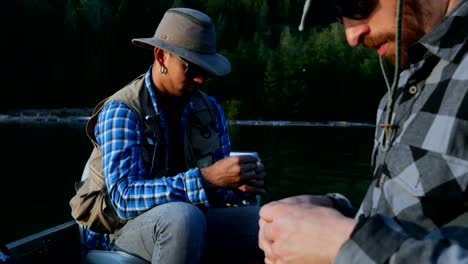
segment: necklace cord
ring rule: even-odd
[[[398,0],[397,12],[396,17],[396,33],[395,40],[396,44],[395,57],[395,64],[393,80],[392,84],[390,84],[388,79],[386,70],[383,59],[380,55],[379,60],[384,79],[388,90],[388,96],[386,109],[385,116],[385,123],[380,125],[384,130],[384,138],[381,145],[382,150],[388,151],[390,147],[392,132],[395,127],[392,123],[392,119],[394,102],[394,97],[395,91],[398,85],[401,59],[401,40],[402,20],[403,0]]]

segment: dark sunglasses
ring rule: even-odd
[[[175,57],[179,59],[186,68],[185,69],[185,75],[189,77],[197,77],[201,76],[206,77],[208,74],[208,72],[202,68],[192,63],[187,61],[184,59],[174,54],[173,54]]]
[[[338,21],[342,23],[342,18],[344,17],[356,20],[364,19],[368,17],[375,7],[377,0],[334,0],[334,4],[336,17]]]

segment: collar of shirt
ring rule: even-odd
[[[460,1],[440,23],[429,33],[424,36],[419,42],[422,45],[432,53],[445,60],[453,62],[463,56],[466,45],[468,34],[468,27],[466,26],[468,23],[468,1]]]
[[[158,107],[157,99],[156,98],[156,94],[155,90],[156,88],[153,84],[152,80],[151,79],[151,74],[153,65],[151,65],[145,74],[145,84],[147,89],[148,89],[153,105],[156,114],[161,114],[161,112]],[[193,109],[193,97],[191,96],[187,105],[188,107],[188,109]],[[187,109],[187,106],[184,110],[185,113]]]
[[[168,134],[167,123],[163,113],[162,113],[158,107],[158,105],[156,95],[156,88],[153,83],[151,78],[151,74],[153,65],[151,65],[145,74],[145,85],[147,89],[149,92],[152,103],[156,114],[160,116],[161,124],[165,134],[166,144],[168,144]],[[188,112],[193,109],[193,97],[192,95],[189,99],[189,100],[182,113],[182,121],[181,125],[185,127],[186,121],[187,123]]]

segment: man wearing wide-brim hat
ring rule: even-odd
[[[208,75],[221,76],[227,75],[231,70],[230,61],[216,51],[216,32],[210,17],[197,10],[185,8],[172,8],[165,13],[153,37],[132,39],[133,44],[153,51],[154,62],[147,71],[120,90],[98,104],[87,126],[87,132],[95,147],[85,169],[83,179],[102,178],[106,184],[104,190],[108,197],[107,210],[111,210],[115,216],[104,225],[80,222],[91,230],[88,237],[101,238],[109,242],[96,247],[124,251],[152,263],[199,263],[200,259],[216,259],[222,263],[239,263],[256,258],[262,260],[263,254],[258,247],[258,205],[250,205],[246,197],[251,194],[264,194],[264,166],[255,155],[230,156],[230,142],[226,120],[220,104],[212,97],[199,90]],[[88,239],[88,248],[95,246],[97,240]]]

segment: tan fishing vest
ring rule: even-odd
[[[144,75],[141,75],[125,87],[118,91],[113,95],[101,101],[95,108],[87,124],[86,132],[94,146],[93,150],[84,169],[81,181],[76,183],[75,189],[77,193],[70,201],[73,217],[80,224],[89,226],[92,231],[103,233],[112,233],[126,222],[118,217],[110,201],[104,180],[102,166],[102,158],[100,148],[94,136],[94,130],[99,112],[106,103],[115,100],[121,101],[131,108],[138,116],[142,128],[143,140],[141,147],[142,156],[147,172],[146,178],[151,179],[166,176],[167,169],[167,150],[164,132],[161,128],[160,119],[155,111],[148,91],[144,82]],[[186,169],[197,167],[205,167],[213,164],[213,152],[221,146],[217,133],[213,104],[206,94],[197,90],[193,96],[193,110],[189,113],[184,135],[184,152]]]

